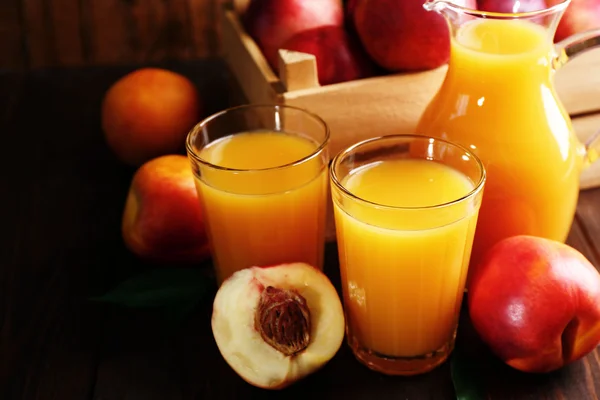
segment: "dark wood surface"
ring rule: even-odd
[[[107,86],[136,66],[127,67],[45,70],[29,73],[5,73],[0,75],[0,132],[2,138],[0,216],[3,225],[0,249],[0,399],[96,400],[213,399],[234,398],[455,399],[448,363],[426,375],[410,378],[387,377],[370,371],[355,361],[345,343],[329,365],[300,383],[280,393],[254,389],[239,378],[222,359],[214,343],[210,327],[210,297],[204,300],[182,323],[166,328],[166,320],[152,311],[127,309],[88,302],[88,297],[105,292],[119,281],[151,267],[132,256],[125,248],[120,237],[120,218],[133,169],[120,164],[106,147],[99,124],[99,105]],[[490,399],[598,399],[600,392],[600,354],[598,349],[583,359],[554,373],[539,375],[522,374],[502,364],[481,344],[463,312],[458,338],[458,350],[472,358],[479,375],[478,379]],[[600,189],[582,192],[569,243],[583,252],[596,266],[600,266]],[[210,113],[234,102],[227,96],[229,77],[220,61],[207,61],[165,66],[190,76],[208,101]],[[326,272],[339,289],[339,279],[335,245],[328,245]]]
[[[153,62],[170,59],[191,60],[201,57],[216,56],[220,50],[220,27],[218,11],[224,0],[14,0],[1,0],[0,8],[0,68],[23,69],[44,67],[98,65]]]

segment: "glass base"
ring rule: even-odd
[[[454,348],[456,331],[447,343],[437,350],[420,356],[408,357],[400,357],[384,355],[362,347],[354,336],[348,336],[348,344],[353,352],[358,361],[373,370],[387,375],[408,376],[422,374],[430,371],[437,367],[446,361]]]

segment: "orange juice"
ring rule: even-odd
[[[263,266],[286,262],[305,262],[322,269],[324,242],[324,225],[327,190],[327,165],[320,156],[312,157],[319,145],[305,137],[279,132],[259,131],[235,134],[215,141],[203,148],[199,155],[205,161],[220,167],[200,167],[200,178],[196,177],[196,184],[206,220],[207,229],[213,250],[213,259],[220,282],[239,269],[257,265]]]
[[[334,200],[334,209],[340,258],[340,265],[350,342],[355,341],[369,350],[386,357],[408,357],[423,356],[439,350],[450,341],[456,328],[477,216],[477,207],[467,202],[450,205],[433,210],[427,208],[461,199],[475,188],[473,182],[459,171],[438,162],[419,159],[397,159],[373,162],[355,170],[342,180],[342,184],[350,193],[368,202]],[[387,209],[386,205],[404,209]]]
[[[578,181],[582,150],[575,137],[566,112],[557,99],[552,82],[554,71],[552,67],[553,48],[549,32],[545,28],[527,20],[504,20],[482,19],[467,22],[454,30],[451,45],[451,57],[446,78],[439,91],[425,111],[417,128],[418,133],[439,137],[459,143],[472,150],[483,162],[487,171],[487,180],[473,250],[472,268],[476,265],[485,251],[500,239],[517,234],[529,234],[561,241],[566,239],[574,214],[578,192]]]

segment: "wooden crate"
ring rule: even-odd
[[[222,41],[223,57],[236,78],[246,100],[251,103],[273,103],[297,106],[312,111],[325,119],[331,130],[330,152],[332,156],[351,144],[370,137],[391,134],[414,133],[420,116],[444,79],[447,66],[416,73],[400,73],[323,86],[318,85],[315,58],[311,55],[280,50],[280,76],[275,74],[255,42],[244,29],[238,15],[232,6],[225,5],[222,9]],[[557,72],[555,79],[558,94],[573,120],[573,126],[579,137],[584,142],[600,128],[600,57],[600,50],[593,50],[579,56]],[[600,185],[600,161],[581,173],[581,188],[586,189]],[[328,220],[328,241],[335,238],[330,205]]]
[[[422,72],[392,74],[319,87],[314,56],[295,52],[280,51],[281,64],[280,77],[274,73],[255,42],[244,29],[237,14],[232,7],[225,5],[222,9],[222,24],[223,55],[229,67],[235,76],[247,100],[252,103],[274,103],[298,106],[317,113],[326,120],[331,130],[331,155],[354,143],[370,137],[389,134],[413,133],[422,112],[440,86],[448,66]],[[583,139],[591,136],[595,127],[589,123],[578,123],[577,119],[600,113],[600,50],[594,50],[581,55],[556,73],[556,89],[566,108],[573,118],[578,135]],[[583,177],[600,174],[600,169],[597,174],[586,173]]]
[[[324,86],[319,86],[316,73],[316,63],[313,55],[283,51],[283,61],[281,78],[274,73],[255,42],[245,31],[236,13],[228,7],[224,7],[222,15],[222,42],[223,56],[236,78],[248,101],[252,103],[274,103],[292,105],[307,109],[316,113],[326,120],[331,130],[331,144],[330,151],[332,155],[353,143],[372,136],[393,133],[408,133],[414,130],[419,116],[428,102],[439,87],[446,70],[446,66],[433,70],[418,73],[389,75]]]

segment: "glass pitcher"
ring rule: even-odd
[[[533,12],[506,14],[467,9],[443,0],[429,0],[423,6],[428,10],[440,13],[449,23],[451,35],[451,55],[445,80],[421,117],[417,129],[418,133],[442,138],[460,143],[476,153],[484,161],[488,178],[479,217],[470,266],[470,272],[476,267],[485,251],[502,238],[525,233],[565,242],[573,220],[579,192],[579,176],[582,169],[597,158],[600,139],[597,135],[586,144],[580,144],[573,131],[569,116],[557,96],[553,82],[555,71],[577,54],[600,45],[600,30],[584,32],[570,37],[555,45],[553,39],[557,25],[570,0],[565,1],[550,8]]]

